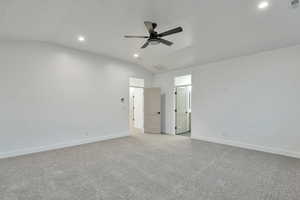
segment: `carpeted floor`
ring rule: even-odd
[[[116,200],[244,200],[300,200],[300,160],[296,159],[205,142],[193,140],[180,136],[154,135],[140,135],[69,148],[24,156],[0,160],[0,200]]]

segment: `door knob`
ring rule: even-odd
[[[160,115],[160,112],[158,112],[156,113]]]

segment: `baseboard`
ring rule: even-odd
[[[32,148],[20,149],[15,151],[5,152],[0,152],[0,159],[6,158],[19,156],[24,155],[41,152],[58,149],[69,147],[77,146],[79,145],[92,143],[102,141],[118,138],[125,137],[129,136],[129,132],[122,132],[120,133],[119,133],[107,135],[96,137],[88,138],[80,140],[75,140],[65,143],[60,143],[51,145],[36,147]]]
[[[230,140],[214,138],[199,136],[194,136],[192,133],[192,139],[200,140],[209,142],[227,145],[237,147],[264,152],[274,154],[286,156],[300,159],[300,153],[298,152],[287,151],[285,150],[273,148],[250,144],[244,143],[239,142]]]

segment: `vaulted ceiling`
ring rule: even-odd
[[[226,58],[249,54],[300,43],[300,9],[292,9],[289,5],[289,0],[269,0],[271,6],[264,10],[257,9],[258,0],[221,0],[215,1],[205,0],[71,0],[0,0],[0,39],[4,40],[11,39],[44,41],[101,54],[107,55],[138,64],[154,72],[164,71],[218,60]],[[183,26],[184,32],[166,37],[175,43],[172,47],[162,45],[152,46],[143,50],[139,48],[144,43],[144,39],[124,39],[124,34],[132,34],[143,35],[147,33],[143,23],[146,19],[158,23],[157,31],[162,31],[179,26]],[[77,35],[84,35],[87,40],[83,44],[77,41]],[[141,56],[137,59],[133,57],[134,52]]]

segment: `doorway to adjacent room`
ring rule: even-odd
[[[144,79],[134,78],[130,78],[129,81],[129,129],[131,134],[148,133],[152,133],[161,134],[161,93],[160,88],[144,88]]]
[[[191,104],[192,86],[191,75],[187,75],[183,76],[175,77],[174,81],[175,85],[175,134],[190,137],[191,135],[191,123],[192,119],[191,110]]]
[[[134,134],[143,133],[144,131],[144,79],[134,78],[130,78],[129,81],[129,128],[131,133]]]

